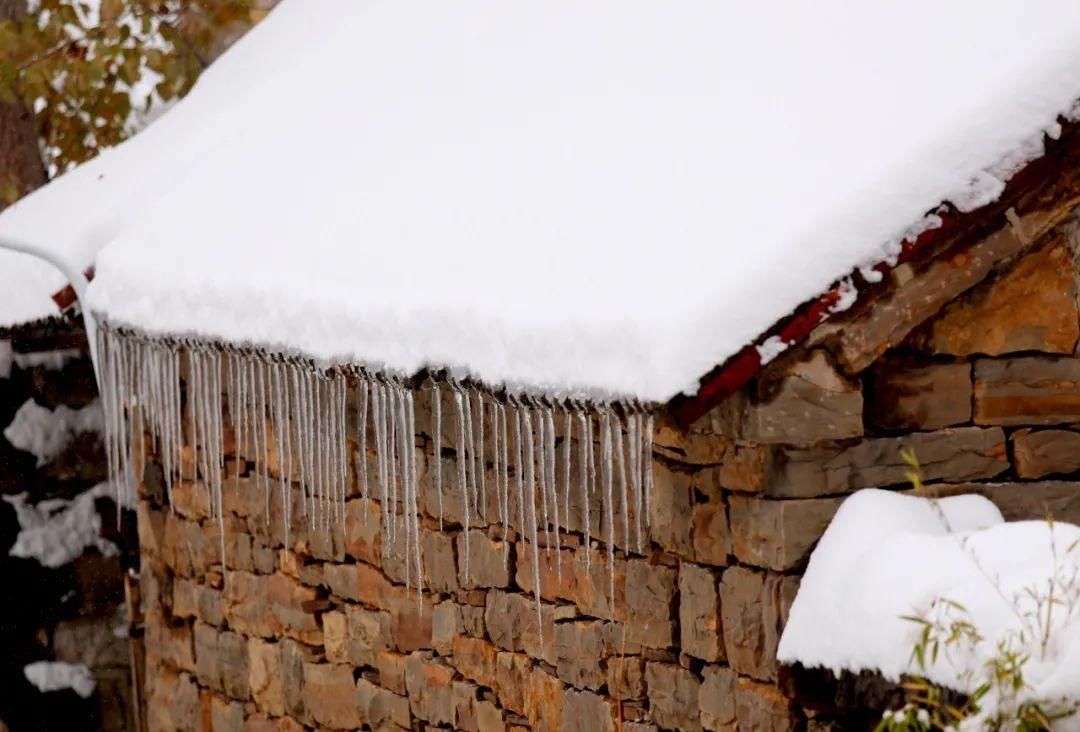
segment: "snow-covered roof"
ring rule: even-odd
[[[60,179],[0,215],[0,237],[12,236],[63,249],[87,264],[100,249],[91,305],[113,322],[156,332],[190,334],[295,350],[317,358],[367,362],[401,371],[448,366],[488,382],[661,400],[695,387],[699,377],[856,266],[888,259],[904,235],[929,225],[926,213],[947,199],[965,211],[995,199],[1010,171],[1041,153],[1043,136],[1080,96],[1080,5],[1058,0],[852,3],[844,0],[719,3],[708,0],[546,0],[513,4],[493,0],[287,0],[210,69],[189,96],[138,137]],[[43,268],[7,255],[0,262],[0,325],[52,313],[48,297],[61,283]]]
[[[1022,668],[1025,685],[1013,700],[998,698],[996,688],[980,703],[988,716],[1006,703],[1080,701],[1080,526],[1045,520],[1008,522],[988,499],[972,494],[936,500],[877,490],[862,490],[845,500],[814,551],[793,604],[778,648],[778,660],[839,671],[876,671],[895,681],[908,672],[920,675],[940,685],[968,693],[987,680],[990,661],[1001,657],[1002,649],[1031,656]],[[912,657],[924,626],[913,617],[935,624],[930,635],[941,642],[936,656],[927,644],[924,669]],[[962,632],[953,642],[944,643],[958,623],[970,623],[978,638]],[[1080,719],[1073,718],[1053,729],[1080,729]]]

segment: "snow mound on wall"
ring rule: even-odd
[[[15,510],[20,530],[8,555],[21,558],[36,559],[45,567],[56,568],[64,565],[83,555],[87,548],[94,547],[106,557],[116,556],[119,550],[114,543],[101,537],[101,515],[96,511],[95,502],[98,497],[114,498],[108,484],[103,483],[71,500],[53,499],[29,505],[26,493],[3,497]]]
[[[36,456],[38,467],[45,465],[60,454],[77,434],[88,432],[104,433],[104,414],[99,400],[79,409],[72,409],[65,405],[60,405],[54,411],[39,405],[32,399],[28,399],[17,411],[10,425],[4,430],[3,435],[13,446]]]
[[[66,662],[60,662],[38,661],[24,666],[24,674],[28,681],[41,691],[47,692],[70,689],[85,699],[92,696],[96,688],[96,682],[88,667],[82,664],[73,664]]]
[[[1074,596],[1056,595],[1064,603],[1052,614],[1052,641],[1044,652],[1033,639],[1041,635],[1031,629],[1034,598],[1026,593],[1029,588],[1045,596],[1050,578],[1074,582],[1080,569],[1080,526],[1044,521],[1005,522],[997,508],[987,499],[972,495],[945,498],[937,501],[878,490],[863,490],[845,500],[812,555],[778,647],[779,661],[840,671],[876,671],[894,681],[906,673],[919,673],[911,654],[922,628],[902,616],[946,617],[934,613],[958,613],[940,600],[959,603],[984,640],[970,649],[962,643],[941,654],[924,673],[927,678],[946,687],[968,692],[987,660],[996,655],[998,641],[1008,640],[1033,656],[1023,669],[1030,700],[1080,699],[1080,584],[1073,587]]]
[[[91,306],[114,323],[151,332],[217,338],[409,372],[429,365],[532,390],[662,400],[696,387],[698,378],[854,267],[893,257],[902,238],[934,224],[926,214],[947,199],[965,211],[996,199],[1016,166],[1043,153],[1043,140],[1080,95],[1080,4],[1057,0],[853,3],[843,0],[719,3],[708,0],[556,0],[510,4],[493,0],[288,0],[212,66],[189,96],[144,132],[0,214],[0,234],[56,247],[87,263],[101,247]],[[37,312],[47,298],[15,262],[0,258],[0,272],[17,286],[0,289],[0,321]]]

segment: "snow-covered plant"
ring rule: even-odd
[[[1080,709],[1080,688],[1073,699],[1041,699],[1024,675],[1033,665],[1051,661],[1058,650],[1058,640],[1080,616],[1080,558],[1077,541],[1062,550],[1055,542],[1053,518],[1048,516],[1050,551],[1054,569],[1046,581],[1009,595],[981,565],[975,552],[965,552],[1016,619],[1015,628],[996,640],[984,637],[963,605],[943,597],[935,599],[926,610],[903,618],[920,628],[911,652],[911,664],[917,671],[906,678],[902,685],[907,693],[907,703],[899,709],[887,710],[877,728],[879,732],[1006,730],[1030,732],[1053,729],[1056,722],[1074,716]],[[928,680],[932,668],[940,669],[939,658],[950,662],[951,667],[964,669],[948,687]],[[919,462],[911,452],[901,453],[911,467],[908,476],[917,492],[923,491]],[[954,536],[944,513],[935,501],[934,505],[948,532]],[[955,535],[963,548],[968,549],[962,537]],[[953,689],[966,690],[963,695]]]

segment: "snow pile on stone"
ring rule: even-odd
[[[14,353],[13,358],[15,365],[24,370],[40,367],[50,371],[61,371],[73,360],[77,359],[81,353],[79,349],[58,349],[60,350],[39,351],[24,353]]]
[[[3,497],[15,510],[20,529],[8,555],[21,558],[36,559],[45,567],[56,568],[64,565],[83,555],[87,548],[94,547],[105,556],[116,556],[119,550],[114,543],[101,537],[101,518],[94,503],[98,497],[113,498],[113,492],[109,484],[103,483],[71,500],[53,499],[29,505],[26,493]]]
[[[24,666],[24,674],[27,680],[42,692],[49,692],[70,689],[83,698],[88,698],[93,695],[96,688],[96,683],[88,667],[84,665],[61,662],[38,661]]]
[[[918,673],[943,686],[967,692],[986,677],[980,675],[987,662],[998,654],[999,641],[1032,656],[1022,669],[1028,688],[1020,692],[1033,701],[1080,700],[1080,527],[1045,521],[1005,522],[997,508],[987,499],[972,495],[945,498],[937,501],[876,490],[863,490],[844,502],[812,555],[778,647],[780,661],[840,671],[876,671],[893,681],[908,673]],[[916,666],[911,655],[923,628],[905,616],[945,621],[969,619],[983,640],[944,646],[935,663],[928,655],[925,671]],[[1037,597],[1047,597],[1053,581],[1055,602],[1047,623],[1045,607],[1037,607]]]
[[[209,70],[192,94],[138,137],[53,183],[0,216],[0,234],[58,248],[87,264],[102,247],[90,301],[111,322],[157,333],[217,338],[409,373],[428,365],[536,391],[662,400],[695,387],[698,378],[855,266],[890,258],[903,238],[934,224],[929,212],[947,199],[965,211],[994,200],[1015,168],[1042,153],[1043,138],[1080,96],[1080,4],[1052,0],[873,3],[780,1],[762,3],[560,0],[551,2],[287,0]],[[0,272],[16,286],[0,286],[0,322],[48,313],[47,292],[12,259],[2,259]]]
[[[11,423],[3,432],[4,437],[17,449],[31,453],[36,457],[38,467],[45,465],[62,453],[76,435],[87,432],[104,433],[104,416],[99,400],[77,410],[62,404],[53,410],[38,404],[32,399],[28,399],[17,411]]]

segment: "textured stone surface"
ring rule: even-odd
[[[972,366],[968,363],[936,363],[924,364],[885,359],[875,364],[866,407],[866,420],[875,427],[887,430],[931,430],[970,422],[972,415]]]
[[[597,690],[606,682],[606,675],[601,663],[603,655],[603,621],[576,621],[555,624],[555,649],[557,674],[559,678],[575,687]]]
[[[993,425],[1051,425],[1080,421],[1080,360],[1072,358],[1057,358],[1037,356],[1025,356],[1005,359],[981,359],[975,362],[975,421],[980,424]]]
[[[359,708],[355,702],[356,688],[351,667],[343,664],[319,664],[309,663],[304,665],[304,702],[307,709],[316,721],[323,725],[338,729],[355,729],[365,722]]]
[[[679,607],[680,647],[683,652],[707,661],[717,661],[724,657],[723,643],[720,631],[720,615],[718,585],[717,577],[707,568],[684,562],[679,567]]]
[[[930,432],[918,432],[896,437],[866,439],[849,447],[823,448],[803,450],[784,448],[774,456],[773,469],[764,493],[768,497],[794,498],[841,494],[867,487],[899,486],[908,483],[910,467],[901,455],[901,450],[910,450],[918,457],[925,481],[962,482],[991,478],[1007,471],[1008,464],[1004,432],[996,428],[959,427]]]
[[[1069,430],[1051,429],[1034,431],[1029,429],[1021,429],[1013,433],[1010,438],[1012,445],[1013,460],[1018,477],[1027,479],[1038,478],[1053,474],[1069,474],[1080,470],[1080,433]]]
[[[731,668],[739,673],[764,681],[774,680],[777,672],[776,651],[783,624],[797,588],[797,580],[792,577],[753,571],[739,567],[726,569],[720,585],[721,605],[721,621],[727,658]]]
[[[616,710],[612,702],[593,692],[568,689],[564,694],[560,728],[565,732],[613,732],[616,728],[615,720]]]
[[[760,730],[764,732],[789,732],[798,728],[798,720],[791,712],[790,703],[775,686],[755,682],[741,677],[736,684],[736,714],[740,730],[745,729]]]
[[[730,732],[736,729],[736,691],[737,674],[728,667],[709,665],[702,670],[703,680],[699,690],[698,702],[700,711],[700,717],[703,728],[712,732]]]
[[[741,562],[777,570],[787,570],[798,566],[806,560],[812,547],[824,532],[842,499],[826,498],[774,501],[751,496],[733,495],[730,500],[730,521],[734,552]]]
[[[702,730],[698,705],[698,699],[701,684],[696,675],[687,670],[675,665],[649,662],[646,666],[646,684],[651,707],[653,720],[663,728],[684,730],[691,732]]]
[[[910,338],[912,345],[932,353],[965,356],[980,354],[993,356],[1024,351],[1039,351],[1044,353],[1073,354],[1078,338],[1076,273],[1069,247],[1060,240],[1020,258],[999,276],[981,284],[963,297],[949,304],[940,315]]]
[[[824,351],[814,350],[808,357],[788,367],[781,378],[763,388],[757,403],[746,406],[740,437],[759,443],[781,443],[793,445],[809,445],[822,441],[842,439],[861,436],[863,432],[862,410],[863,398],[860,386],[841,376],[833,366]]]

